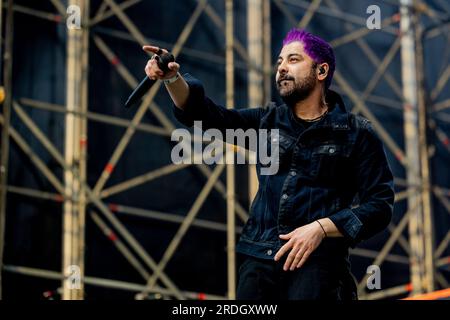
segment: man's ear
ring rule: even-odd
[[[317,69],[317,74],[318,80],[325,80],[327,77],[329,69],[329,65],[326,63],[320,63],[322,64],[318,64]]]

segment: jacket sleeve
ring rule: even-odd
[[[344,236],[350,243],[351,247],[355,247],[358,243],[371,237],[378,233],[387,227],[391,220],[393,212],[394,198],[394,194],[393,176],[389,166],[383,144],[367,121],[362,130],[359,141],[355,144],[356,174],[356,179],[359,198],[359,206],[355,208],[347,208],[337,212],[329,217]]]
[[[258,129],[261,117],[265,109],[261,108],[235,109],[228,109],[215,103],[205,95],[204,89],[201,82],[188,74],[182,75],[189,86],[189,97],[183,110],[173,105],[173,111],[175,116],[178,121],[188,127],[192,127],[195,121],[202,121],[202,129],[206,130],[212,128],[218,129],[222,131],[226,129],[241,129],[246,130],[251,128]]]

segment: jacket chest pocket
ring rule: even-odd
[[[344,182],[349,173],[351,167],[350,158],[350,146],[341,144],[324,144],[313,148],[311,154],[311,175],[320,182],[325,182],[328,184],[333,185]]]
[[[271,160],[276,162],[280,168],[284,167],[290,164],[292,154],[293,146],[295,143],[295,138],[288,135],[280,131],[277,133],[273,131],[269,131],[267,138],[267,146],[266,144],[267,154],[271,159]]]

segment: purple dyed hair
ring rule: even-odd
[[[325,82],[325,88],[328,89],[331,83],[335,69],[335,57],[334,52],[330,44],[321,38],[301,29],[295,28],[290,30],[283,41],[283,46],[284,46],[293,42],[298,41],[302,43],[304,47],[305,52],[317,63],[327,63],[329,66],[329,70],[328,75]]]

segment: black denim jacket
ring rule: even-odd
[[[369,120],[347,112],[340,96],[329,89],[326,99],[330,109],[325,118],[306,129],[299,134],[297,121],[290,108],[286,105],[276,106],[273,102],[265,108],[237,109],[227,109],[216,104],[205,95],[202,84],[187,73],[184,77],[190,87],[190,93],[185,109],[181,110],[174,106],[174,113],[179,122],[189,127],[196,121],[202,121],[202,129],[216,128],[220,130],[229,129],[279,129],[279,152],[280,164],[278,172],[274,175],[260,175],[261,164],[257,164],[259,188],[250,210],[250,217],[244,228],[236,249],[241,253],[264,259],[272,259],[283,243],[279,236],[311,222],[326,217],[330,218],[344,236],[340,238],[326,238],[312,255],[333,255],[348,260],[348,248],[353,247],[361,241],[369,238],[386,228],[392,217],[394,198],[393,178],[382,143],[373,130]]]

